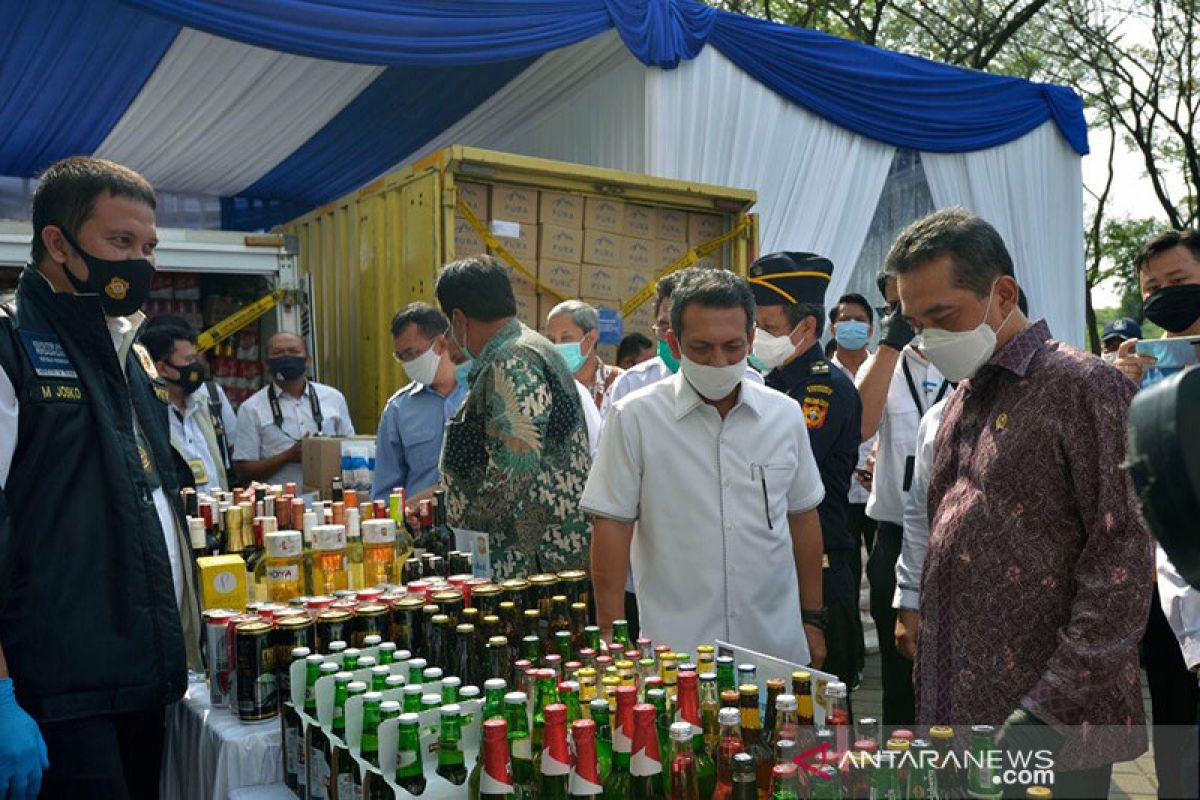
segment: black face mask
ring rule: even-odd
[[[281,356],[267,360],[268,370],[274,379],[282,381],[292,380],[305,375],[307,368],[307,358],[302,356]]]
[[[1144,313],[1147,318],[1165,330],[1174,333],[1180,333],[1190,328],[1200,317],[1200,284],[1165,286],[1151,294],[1144,303]]]
[[[167,364],[179,373],[179,378],[173,379],[162,375],[163,379],[181,388],[186,396],[196,391],[207,379],[207,375],[203,365],[198,361],[192,361],[185,365],[179,366]]]
[[[62,235],[88,266],[89,274],[87,281],[80,281],[64,263],[63,268],[67,278],[79,294],[98,295],[105,314],[114,317],[128,316],[139,310],[148,298],[156,268],[148,259],[110,260],[98,258],[85,251],[63,226],[59,226]]]

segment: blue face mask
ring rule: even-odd
[[[465,388],[469,388],[468,381],[468,376],[473,364],[473,360],[469,359],[461,364],[455,366],[455,376],[457,384]]]
[[[679,372],[680,362],[672,353],[668,342],[664,339],[657,342],[657,354],[672,373]]]
[[[584,364],[587,358],[582,352],[580,343],[573,342],[571,343],[559,343],[555,345],[556,348],[563,357],[567,364],[569,371],[573,374],[579,370]]]
[[[869,327],[867,323],[856,320],[844,320],[836,324],[835,338],[839,346],[847,350],[859,350],[865,346],[869,338]]]

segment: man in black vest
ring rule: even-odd
[[[152,187],[133,170],[98,158],[77,157],[54,163],[43,175],[34,197],[32,262],[21,276],[15,304],[0,312],[0,613],[0,797],[43,797],[157,797],[165,707],[184,693],[188,665],[199,667],[197,609],[188,544],[183,535],[177,468],[169,439],[164,393],[148,356],[134,341],[154,271],[155,199]]]

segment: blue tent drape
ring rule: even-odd
[[[632,54],[648,65],[669,68],[694,57],[709,42],[756,79],[788,99],[837,124],[878,141],[928,152],[964,152],[995,146],[1019,138],[1051,118],[1080,155],[1088,151],[1081,99],[1070,89],[952,67],[851,42],[814,31],[784,26],[711,8],[696,0],[341,0],[337,4],[318,0],[119,0],[175,22],[249,44],[326,59],[402,67],[466,65],[517,61],[578,42],[615,27]]]

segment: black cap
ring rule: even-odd
[[[1140,327],[1136,321],[1128,317],[1118,317],[1109,323],[1104,327],[1101,339],[1104,341],[1111,339],[1119,339],[1123,341],[1130,339],[1138,339],[1142,338],[1142,332]]]
[[[830,283],[833,265],[828,259],[812,253],[798,252],[781,252],[763,256],[755,261],[749,269],[748,281],[758,305],[767,306],[806,303],[824,304],[826,291]]]

